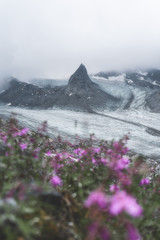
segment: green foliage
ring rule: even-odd
[[[89,139],[84,140],[80,139],[74,144],[64,141],[59,137],[53,140],[47,136],[47,124],[43,123],[37,131],[32,132],[25,128],[20,127],[15,119],[11,118],[9,121],[0,120],[0,239],[9,240],[23,240],[78,239],[129,239],[126,229],[138,230],[143,239],[154,239],[158,240],[160,235],[160,228],[159,224],[160,218],[160,176],[154,174],[155,169],[148,166],[143,158],[130,159],[128,150],[126,147],[127,138],[125,137],[117,142],[114,141],[110,143],[104,140],[97,140],[93,134]],[[127,195],[135,198],[137,202],[143,209],[143,214],[135,218],[123,210],[115,215],[110,213],[110,209],[111,199],[120,191],[125,191]],[[85,201],[91,193],[96,190],[102,192],[107,199],[107,205],[104,210],[95,204],[88,207],[84,206]],[[151,176],[149,184],[140,184],[142,179],[148,179]],[[58,176],[63,183],[59,182],[55,182],[54,176]],[[112,185],[117,186],[118,190],[111,190]]]

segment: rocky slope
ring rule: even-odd
[[[124,109],[133,108],[137,109],[141,108],[154,112],[160,113],[160,70],[152,69],[151,70],[145,71],[128,71],[124,73],[112,72],[101,72],[95,75],[96,78],[103,78],[103,82],[105,81],[106,87],[109,82],[111,82],[117,84],[121,88],[122,86],[126,88],[126,93],[122,91],[121,95],[125,95],[123,96],[124,100],[127,92],[128,93],[126,105],[122,108]]]
[[[95,83],[91,81],[86,70],[85,66],[81,64],[75,73],[71,76],[67,85],[65,86],[60,86],[48,88],[46,87],[39,87],[35,85],[21,82],[16,79],[12,79],[10,83],[10,87],[5,91],[0,94],[0,101],[7,104],[14,106],[26,107],[33,108],[41,108],[43,109],[55,107],[84,111],[93,112],[98,109],[99,110],[105,109],[109,108],[110,110],[114,110],[118,108],[121,104],[121,99],[113,96],[104,91]]]
[[[70,77],[69,81],[65,85],[59,84],[59,86],[54,86],[55,82],[49,85],[46,79],[46,86],[37,85],[30,83],[21,82],[16,79],[11,79],[9,88],[0,93],[0,101],[9,105],[14,106],[45,109],[54,107],[79,111],[93,112],[107,109],[109,110],[144,109],[154,112],[160,113],[160,70],[153,69],[146,71],[129,71],[122,73],[113,71],[111,72],[100,72],[90,78],[84,65],[82,63],[74,74]],[[44,85],[45,81],[44,79],[43,85]]]

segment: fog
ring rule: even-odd
[[[67,78],[73,73],[80,63],[84,63],[90,73],[95,73],[102,70],[114,70],[140,68],[160,68],[160,13],[159,15],[160,4],[160,0],[63,0],[0,0],[0,80],[7,76],[15,76],[22,80],[34,77],[57,78]]]

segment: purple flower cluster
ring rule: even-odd
[[[28,144],[26,143],[22,143],[19,145],[22,151],[25,151],[23,150],[27,149]]]
[[[90,207],[93,205],[97,205],[98,207],[102,209],[106,208],[107,204],[107,197],[103,192],[99,190],[96,190],[90,193],[90,194],[84,203],[85,207],[89,208]]]
[[[61,186],[63,185],[63,183],[60,177],[56,175],[53,175],[50,181],[51,183],[54,187]]]
[[[148,185],[150,182],[151,181],[147,178],[143,178],[145,179],[141,179],[140,183],[141,187],[143,185]]]
[[[142,208],[137,202],[135,198],[129,195],[124,191],[118,191],[111,197],[110,202],[110,213],[113,215],[117,215],[124,211],[125,212],[129,214],[130,216],[135,217],[140,217],[142,214]]]
[[[19,136],[24,136],[28,134],[29,130],[28,128],[25,128],[21,129],[21,130],[14,133],[13,135],[14,137]]]
[[[84,203],[85,207],[89,208],[90,207],[93,205],[95,205],[102,209],[106,208],[108,204],[110,214],[113,215],[118,215],[122,212],[125,212],[129,214],[130,216],[135,217],[140,217],[142,214],[142,208],[137,202],[135,198],[129,195],[124,191],[118,191],[113,195],[111,197],[107,197],[107,195],[101,191],[100,190],[96,190],[90,193],[90,194]]]

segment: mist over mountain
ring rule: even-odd
[[[160,0],[136,0],[132,1],[124,0],[76,0],[53,0],[33,0],[0,0],[0,86],[4,78],[12,76],[17,78],[21,81],[26,81],[32,78],[54,78],[59,79],[68,78],[82,61],[87,66],[89,73],[96,73],[101,70],[106,71],[115,70],[119,71],[127,69],[142,69],[155,68],[160,69],[160,16],[159,12],[160,4]]]
[[[121,110],[132,109],[144,109],[148,111],[160,112],[160,70],[152,69],[144,72],[139,70],[138,71],[116,72],[115,71],[109,72],[100,72],[89,77],[85,66],[81,64],[74,74],[72,74],[68,81],[63,81],[57,86],[55,87],[56,81],[48,80],[43,79],[43,84],[39,83],[35,84],[35,80],[31,83],[25,83],[13,78],[10,82],[9,88],[3,91],[0,95],[0,101],[10,105],[31,108],[37,108],[42,109],[53,108],[68,109],[78,111],[84,111],[91,112],[109,110],[113,111],[117,109]]]
[[[5,91],[0,94],[0,101],[5,102],[3,103],[8,103],[13,106],[21,106],[33,108],[37,107],[40,108],[51,108],[56,107],[70,109],[85,111],[92,112],[96,109],[102,109],[107,107],[107,106],[113,109],[117,108],[119,105],[120,99],[113,96],[104,91],[95,83],[91,81],[86,70],[85,65],[81,64],[74,74],[70,78],[67,85],[62,86],[50,87],[41,87],[31,84],[21,82],[16,79],[11,80],[9,88]]]

